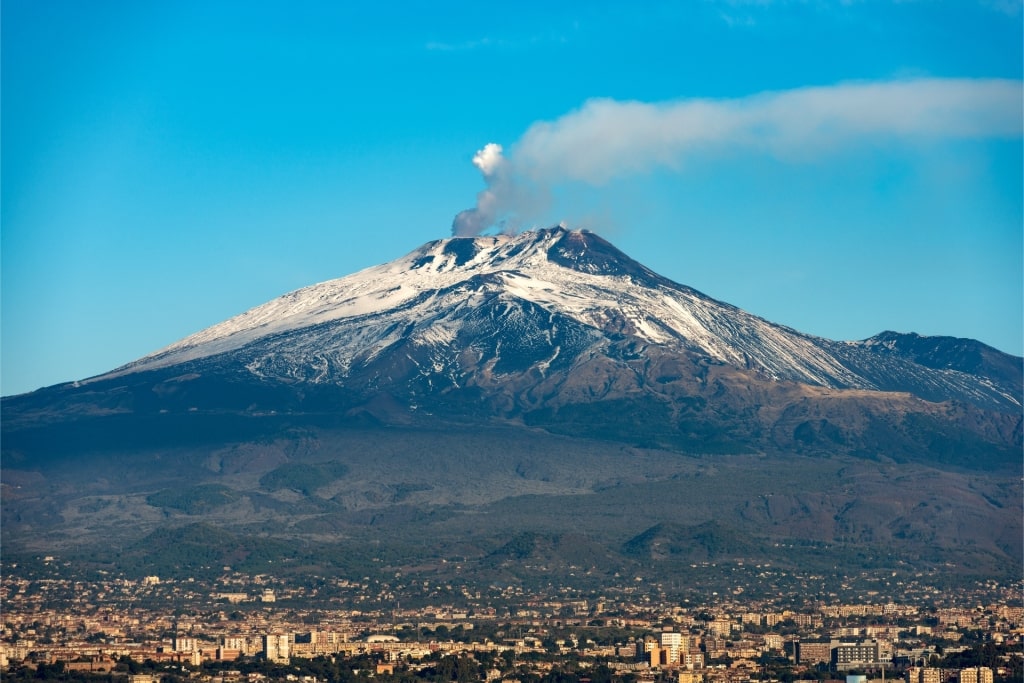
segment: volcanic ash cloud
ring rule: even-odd
[[[477,196],[476,206],[458,213],[453,222],[453,235],[473,236],[493,227],[512,233],[548,209],[552,187],[573,182],[599,186],[619,177],[660,168],[678,169],[715,153],[734,152],[769,155],[788,163],[803,163],[866,144],[893,154],[910,154],[915,146],[939,145],[962,139],[1020,138],[1022,131],[1024,91],[1021,81],[1002,79],[920,79],[850,83],[763,93],[736,99],[688,99],[656,103],[594,99],[553,121],[533,123],[505,156],[502,146],[491,142],[477,152],[472,161],[481,172],[486,186]]]
[[[480,171],[487,187],[477,194],[476,207],[459,212],[453,222],[452,231],[455,236],[470,236],[479,234],[496,223],[502,208],[501,199],[507,191],[504,186],[508,183],[503,172],[506,166],[506,161],[502,154],[502,146],[495,143],[488,143],[473,156],[473,163]]]

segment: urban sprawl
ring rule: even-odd
[[[701,601],[671,598],[648,586],[627,585],[598,592],[553,586],[533,591],[520,586],[461,587],[457,582],[395,576],[391,581],[318,577],[299,582],[226,571],[216,580],[151,576],[135,579],[110,574],[76,579],[53,558],[45,558],[44,571],[25,572],[14,565],[3,566],[0,663],[4,680],[49,679],[136,683],[256,683],[278,679],[306,683],[372,679],[376,681],[671,681],[681,683],[742,683],[746,681],[904,680],[910,683],[989,683],[1021,680],[1024,621],[1019,585],[1001,586],[992,581],[955,591],[922,588],[907,603],[879,594],[857,602],[811,598],[804,605],[781,605],[769,598],[745,599],[742,587]]]

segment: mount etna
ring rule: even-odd
[[[251,570],[453,572],[509,582],[556,574],[582,581],[622,573],[666,576],[708,563],[769,563],[777,567],[905,573],[936,569],[954,575],[1018,576],[1022,551],[1022,360],[972,340],[885,332],[864,341],[835,342],[774,324],[653,273],[593,233],[554,228],[521,234],[437,240],[385,265],[292,292],[101,376],[2,399],[3,548],[8,558],[49,552],[139,572],[218,572],[226,565]]]

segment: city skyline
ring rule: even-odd
[[[767,573],[774,581],[789,576],[792,589],[822,579],[762,566],[759,578],[732,576],[732,590],[682,598],[660,583],[612,582],[598,590],[583,590],[550,582],[545,586],[463,584],[454,575],[385,575],[352,580],[327,575],[295,580],[265,574],[249,575],[226,568],[217,579],[126,576],[116,572],[85,578],[59,557],[12,565],[0,585],[8,603],[0,643],[0,666],[11,680],[93,680],[132,673],[134,682],[188,670],[190,679],[212,683],[272,679],[302,671],[304,681],[343,680],[346,673],[369,667],[380,677],[400,676],[402,680],[437,680],[435,668],[448,659],[473,673],[459,680],[529,680],[557,668],[563,680],[677,681],[681,683],[745,683],[758,680],[834,680],[846,673],[914,683],[989,683],[1019,679],[1021,610],[1017,584],[967,583],[953,591],[932,586],[926,577],[892,584],[861,575],[833,587],[843,593],[774,595],[760,583]]]

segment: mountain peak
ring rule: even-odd
[[[552,264],[578,272],[596,275],[653,278],[659,277],[595,233],[585,229],[570,229],[560,224],[551,227],[529,230],[514,234],[502,234],[494,236],[455,237],[429,243],[414,252],[414,269],[435,262],[446,268],[467,266],[476,261],[494,266],[526,260],[546,260]]]
[[[946,336],[925,336],[913,332],[907,333],[885,331],[861,342],[867,348],[877,353],[899,356],[926,367],[938,370],[953,370],[977,376],[1002,378],[1010,386],[1020,386],[1024,378],[1021,358],[1010,355],[976,340]]]
[[[561,233],[554,233],[557,238],[548,250],[548,258],[554,263],[581,272],[614,276],[657,277],[654,273],[629,257],[611,244],[594,233],[586,230],[574,231],[565,231],[563,228]]]
[[[697,356],[772,380],[839,389],[906,391],[934,401],[965,400],[981,405],[1020,408],[1019,372],[1001,371],[988,383],[977,380],[993,363],[979,363],[976,347],[943,340],[931,351],[932,340],[886,336],[853,344],[830,341],[775,324],[657,275],[593,232],[557,226],[518,233],[434,240],[391,262],[288,293],[96,379],[187,364],[186,374],[226,365],[264,380],[283,380],[326,385],[346,385],[369,368],[392,381],[411,381],[460,386],[465,383],[494,382],[509,372],[530,371],[544,377],[552,367],[572,367],[586,359],[618,354],[623,344]],[[983,357],[1007,368],[1020,359],[998,359],[986,352]],[[377,367],[383,358],[398,366]]]

